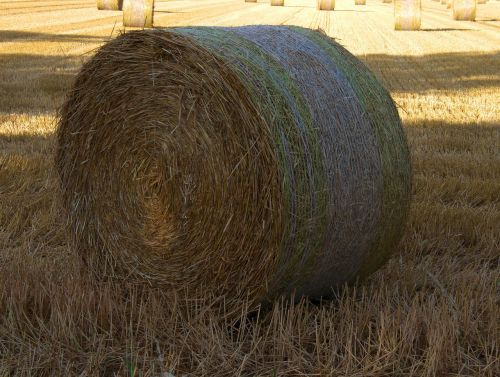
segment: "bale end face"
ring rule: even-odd
[[[421,0],[394,0],[394,20],[395,24],[394,29],[400,31],[410,31],[419,30],[421,26]]]
[[[97,0],[97,9],[100,10],[122,10],[123,4],[123,0]]]
[[[123,26],[128,27],[151,28],[153,27],[154,8],[154,0],[124,0],[123,7]]]
[[[474,21],[476,17],[476,0],[453,0],[453,19],[460,21]]]
[[[317,8],[318,10],[333,11],[335,7],[335,0],[317,0]]]

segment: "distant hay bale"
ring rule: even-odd
[[[444,5],[446,5],[447,4],[449,0],[441,0],[440,3]]]
[[[130,27],[138,27],[149,28],[153,27],[154,4],[154,0],[124,0],[123,9],[123,26]]]
[[[100,10],[122,10],[122,6],[123,0],[97,0],[97,9]]]
[[[296,27],[270,26],[250,26],[234,28],[194,27],[129,32],[107,43],[84,65],[60,113],[56,162],[72,243],[96,278],[112,278],[161,287],[166,292],[188,292],[194,301],[208,291],[216,297],[224,297],[227,311],[238,311],[238,300],[248,298],[252,304],[273,300],[282,295],[320,297],[329,295],[333,287],[365,277],[385,263],[399,242],[409,209],[411,173],[408,146],[398,113],[392,99],[366,66],[333,40],[317,32]]]
[[[384,0],[381,2],[386,3],[392,3],[392,0]]]
[[[452,8],[453,0],[447,0],[446,4],[446,8],[449,9],[451,9]]]
[[[480,4],[486,4],[487,2],[487,0],[477,0],[477,2],[475,3]]]
[[[421,0],[394,0],[394,14],[395,30],[419,30],[421,25]]]
[[[476,0],[453,0],[453,19],[455,20],[474,21],[476,17]]]
[[[317,9],[320,10],[325,10],[330,11],[334,10],[335,6],[335,0],[317,0]]]
[[[355,5],[366,5],[366,0],[355,0]]]
[[[258,1],[256,0],[245,0],[245,2],[251,2],[255,3]]]
[[[271,0],[271,6],[284,6],[284,0]]]

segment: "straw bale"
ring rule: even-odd
[[[365,66],[336,42],[317,32],[296,27],[272,26],[248,26],[233,28],[199,27],[133,31],[108,42],[84,65],[60,113],[56,162],[72,244],[96,279],[114,278],[160,287],[167,292],[188,292],[193,301],[209,292],[215,297],[224,297],[226,312],[237,312],[239,299],[246,298],[253,304],[271,301],[282,295],[328,297],[333,287],[367,277],[388,259],[401,238],[409,207],[411,174],[408,146],[398,113],[390,96]]]
[[[153,27],[154,4],[154,0],[124,0],[123,9],[123,26],[132,27],[136,27],[149,28]]]
[[[394,0],[394,14],[395,30],[419,30],[421,25],[421,0]]]
[[[453,20],[470,21],[474,21],[476,17],[476,0],[453,0]]]
[[[258,1],[256,0],[245,0],[245,2],[251,2],[255,3]]]
[[[335,0],[317,0],[316,5],[317,3],[317,9],[320,10],[326,10],[330,11],[334,10],[335,6]]]
[[[366,5],[366,0],[355,0],[355,5]]]
[[[122,10],[122,8],[123,0],[97,0],[97,9],[100,10]]]
[[[272,5],[270,6],[284,6],[284,0],[271,0],[270,4]]]

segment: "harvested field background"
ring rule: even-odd
[[[159,376],[169,371],[174,375],[249,376],[313,375],[352,376],[492,376],[500,374],[499,326],[500,172],[500,2],[494,1],[478,5],[476,22],[453,22],[450,10],[438,2],[423,0],[421,32],[394,32],[393,5],[371,0],[363,7],[356,7],[353,0],[337,0],[335,12],[317,12],[315,1],[288,0],[284,7],[270,7],[268,2],[246,3],[242,0],[156,1],[155,26],[207,25],[286,24],[322,29],[366,63],[386,86],[397,103],[409,138],[414,172],[414,195],[410,222],[398,254],[363,286],[343,289],[336,301],[319,306],[305,301],[291,308],[279,303],[269,312],[255,313],[236,324],[220,323],[205,303],[191,303],[204,309],[181,313],[176,310],[176,302],[168,302],[160,292],[110,284],[94,286],[67,244],[53,167],[55,115],[78,69],[93,50],[121,31],[121,12],[97,11],[95,1],[1,1],[0,6],[0,288],[0,376],[57,375],[74,376]]]

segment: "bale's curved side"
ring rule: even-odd
[[[476,17],[476,0],[453,0],[453,20],[470,21],[474,21]]]
[[[409,31],[414,30],[419,30],[421,25],[421,0],[394,0],[394,16],[395,30],[405,30]]]
[[[123,2],[123,0],[97,0],[97,9],[100,10],[122,10]]]
[[[226,308],[245,297],[256,303],[291,294],[319,297],[328,295],[333,287],[369,274],[386,260],[399,241],[409,207],[410,171],[408,147],[393,101],[365,66],[340,46],[319,33],[295,27],[265,26],[232,28],[177,28],[166,31],[131,32],[108,43],[84,66],[61,113],[56,162],[74,245],[96,276],[113,276],[163,286],[173,291],[188,290],[194,299],[204,290],[227,297]]]
[[[335,6],[335,0],[317,0],[317,9],[320,10],[325,10],[330,11],[334,10]]]
[[[154,0],[124,0],[123,7],[123,26],[130,27],[134,27],[149,28],[153,27],[154,9]]]

